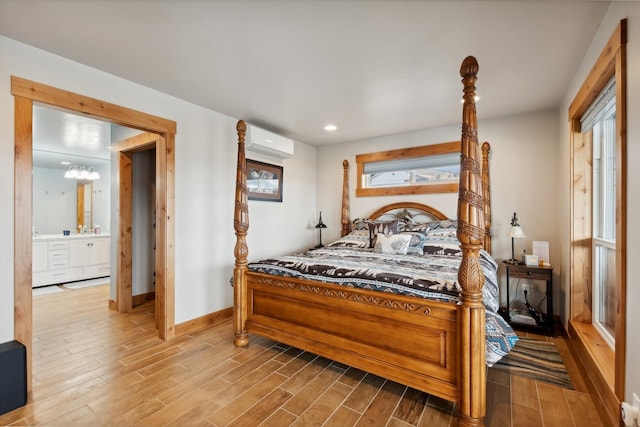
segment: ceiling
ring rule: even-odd
[[[466,55],[474,55],[480,64],[478,118],[484,119],[557,107],[608,7],[610,1],[518,1],[290,0],[129,0],[110,0],[1,0],[0,5],[0,34],[235,118],[241,119],[308,144],[318,146],[457,123],[461,119],[459,66]],[[334,132],[324,132],[323,127],[331,122],[339,128]]]

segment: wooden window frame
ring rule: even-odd
[[[625,396],[626,344],[626,239],[627,191],[626,175],[627,165],[626,116],[626,51],[627,31],[625,18],[617,26],[569,107],[570,141],[570,176],[571,184],[570,198],[570,246],[569,255],[570,277],[569,290],[570,310],[568,324],[572,342],[587,371],[590,382],[589,390],[602,419],[608,424],[614,425],[619,422],[619,406]],[[616,316],[615,349],[613,353],[591,324],[591,297],[588,290],[591,286],[592,255],[591,251],[592,233],[591,168],[592,132],[582,134],[580,118],[614,75],[616,80],[616,259],[615,273],[619,302]]]
[[[423,146],[376,152],[356,155],[357,178],[356,193],[357,197],[399,195],[442,193],[453,193],[458,192],[459,183],[412,185],[392,187],[370,188],[363,188],[364,167],[365,163],[379,162],[447,154],[460,153],[461,141],[448,142]]]

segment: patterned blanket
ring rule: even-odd
[[[422,256],[387,254],[376,252],[371,249],[336,247],[331,247],[264,260],[248,264],[249,270],[274,275],[299,278],[347,286],[419,297],[442,301],[457,302],[460,291],[457,274],[462,257],[442,254],[426,254]],[[517,337],[509,325],[497,313],[499,307],[497,275],[497,264],[489,254],[483,251],[480,256],[485,274],[485,284],[483,288],[484,303],[486,307],[487,364],[491,366],[506,354],[515,344]]]

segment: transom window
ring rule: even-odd
[[[356,159],[358,178],[356,196],[371,196],[454,192],[458,191],[458,187],[460,171],[460,141],[432,145],[357,155]]]

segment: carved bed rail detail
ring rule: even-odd
[[[260,284],[290,289],[302,292],[315,294],[333,298],[349,300],[377,306],[419,314],[430,315],[432,310],[429,305],[410,303],[388,299],[388,298],[375,297],[363,295],[345,290],[338,291],[317,286],[263,277],[258,277],[255,281]]]

